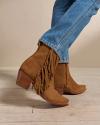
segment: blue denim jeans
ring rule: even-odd
[[[40,41],[52,48],[57,53],[60,58],[60,62],[58,63],[69,63],[69,49],[80,33],[89,22],[92,16],[95,15],[100,7],[100,0],[56,0],[53,9],[52,22],[51,27],[48,31],[43,34],[39,40]]]

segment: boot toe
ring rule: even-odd
[[[63,106],[67,106],[69,101],[67,98],[61,95],[55,90],[52,88],[53,89],[48,89],[43,93],[42,98],[43,98],[52,105],[62,107]]]
[[[63,98],[63,99],[61,103],[62,104],[64,105],[62,106],[67,106],[69,103],[69,99],[68,99],[64,97]]]
[[[86,90],[86,85],[82,84],[78,85],[75,91],[75,92],[72,93],[75,94],[75,95],[84,93]]]
[[[85,92],[86,90],[86,85],[81,84],[79,85],[80,84],[75,84],[75,85],[68,88],[65,88],[64,93],[64,94],[75,95],[81,94]]]
[[[81,93],[85,92],[87,88],[86,89],[86,85],[82,84],[80,86],[80,93]]]

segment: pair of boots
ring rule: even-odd
[[[23,62],[18,72],[18,74],[16,84],[26,89],[28,89],[30,85],[31,84],[32,84],[37,94],[39,95],[48,102],[53,105],[58,106],[64,106],[68,105],[69,100],[63,96],[61,95],[64,94],[78,94],[82,93],[86,90],[86,86],[84,85],[78,85],[72,78],[69,71],[69,67],[68,64],[58,64],[60,59],[59,59],[58,55],[54,52],[54,50],[49,47],[41,42],[39,42],[37,51],[27,59]]]

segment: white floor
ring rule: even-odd
[[[73,77],[79,82],[82,83],[86,83],[88,89],[85,93],[81,95],[77,95],[73,96],[71,95],[65,96],[70,99],[70,105],[65,107],[60,108],[56,108],[51,106],[38,96],[30,89],[27,91],[15,85],[16,76],[17,72],[12,70],[0,70],[0,125],[100,125],[100,69],[71,69]]]

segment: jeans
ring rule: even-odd
[[[53,12],[52,19],[51,28],[43,34],[39,40],[40,41],[52,48],[58,55],[60,58],[60,62],[58,63],[69,63],[69,49],[74,41],[75,41],[78,36],[84,28],[90,21],[91,17],[96,14],[100,7],[100,0],[56,0],[53,8]]]

